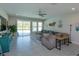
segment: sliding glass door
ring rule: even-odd
[[[32,32],[37,32],[37,22],[32,22]]]
[[[30,35],[32,31],[32,33],[40,32],[43,28],[43,22],[41,21],[25,21],[21,20],[23,21],[19,20],[17,22],[17,31],[20,37],[21,36]]]
[[[43,26],[43,22],[38,22],[38,32],[42,30]]]
[[[24,21],[18,20],[17,23],[17,30],[19,35],[21,36],[30,35],[30,23],[32,22],[28,21]]]
[[[38,32],[42,30],[43,28],[43,22],[39,21],[33,21],[32,24],[32,32]]]

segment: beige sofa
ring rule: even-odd
[[[52,34],[47,33],[43,33],[41,40],[42,45],[43,45],[50,50],[54,48],[55,46],[55,36]]]

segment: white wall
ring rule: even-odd
[[[17,18],[15,17],[9,16],[8,19],[8,25],[16,25],[17,23]]]
[[[61,18],[56,18],[50,19],[44,22],[44,29],[48,30],[52,30],[60,32],[63,32],[70,33],[70,26],[68,25],[72,24],[72,26],[71,39],[72,43],[79,44],[79,31],[78,33],[75,29],[76,24],[79,23],[79,13],[75,13],[77,14],[73,14],[60,17]],[[63,27],[61,28],[58,27],[58,21],[61,20],[62,20],[63,24]],[[55,21],[56,21],[56,26],[55,27],[53,26],[49,27],[48,24],[54,21]]]
[[[8,21],[8,25],[16,25],[17,24],[17,20],[28,21],[44,21],[44,19],[36,18],[28,17],[16,16],[9,15],[8,19],[9,17]]]
[[[6,12],[4,10],[0,9],[0,15],[4,17],[4,18],[8,20],[8,16]]]
[[[64,32],[69,33],[69,29],[69,25],[67,20],[64,20],[60,18],[55,18],[47,20],[44,22],[44,29],[49,30],[51,30],[59,32]],[[60,28],[58,26],[59,24],[59,20],[63,20],[62,21],[63,26]],[[51,22],[56,22],[56,25],[54,26],[49,26],[49,23],[53,23]],[[68,29],[66,29],[67,27]]]
[[[79,44],[79,32],[75,31],[77,30],[75,29],[77,24],[79,24],[79,13],[75,14],[74,14],[70,16],[69,16],[66,18],[64,19],[70,20],[68,21],[72,24],[72,28],[71,37],[72,42],[76,44]]]

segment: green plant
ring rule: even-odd
[[[17,32],[17,26],[15,25],[13,25],[9,27],[11,33],[13,33]]]

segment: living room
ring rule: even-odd
[[[78,50],[79,48],[79,42],[78,44],[79,40],[79,35],[78,37],[79,33],[79,22],[78,17],[79,19],[79,3],[35,3],[37,4],[33,3],[11,3],[13,4],[9,3],[2,3],[4,4],[0,4],[0,14],[1,22],[2,22],[4,18],[7,21],[0,24],[2,25],[4,23],[5,26],[1,26],[0,29],[4,28],[2,27],[6,28],[5,30],[1,30],[0,34],[1,34],[0,38],[1,40],[0,39],[1,50],[0,48],[1,55],[8,56],[75,56],[79,54]],[[7,43],[5,43],[4,43],[2,39],[4,39],[4,35],[9,35],[4,33],[8,33],[9,31],[11,39],[10,37],[9,43],[6,42],[8,42],[8,41],[3,40]],[[7,38],[6,36],[5,39]]]

